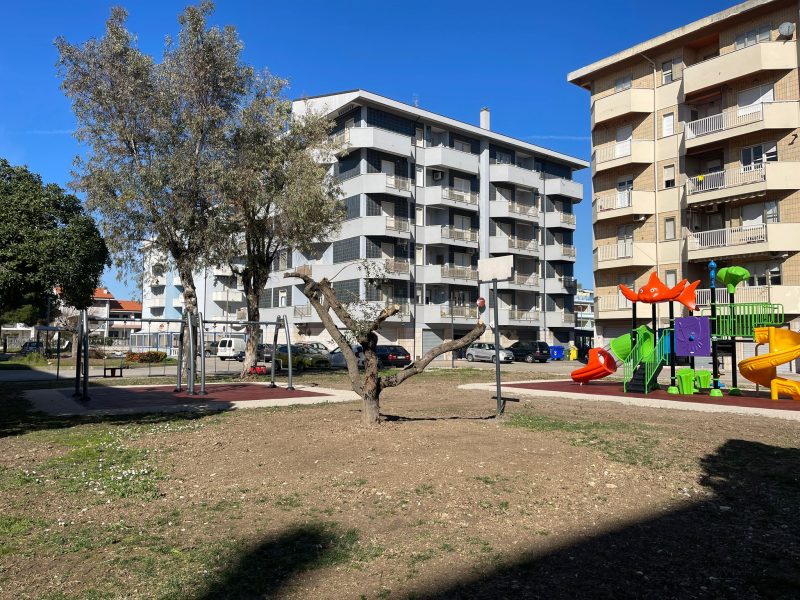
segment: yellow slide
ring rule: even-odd
[[[771,399],[776,400],[780,394],[791,396],[795,400],[800,400],[800,382],[777,377],[777,366],[783,364],[800,357],[800,334],[786,329],[777,329],[772,327],[755,328],[755,342],[759,344],[769,344],[769,352],[743,360],[739,364],[739,371],[745,378],[758,385],[770,388],[771,392]]]

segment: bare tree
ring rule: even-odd
[[[362,399],[362,423],[371,427],[380,423],[380,397],[382,390],[397,386],[412,377],[421,373],[437,357],[447,352],[461,349],[478,339],[485,331],[485,324],[479,319],[475,328],[462,338],[443,343],[430,350],[398,373],[387,376],[379,376],[380,363],[376,351],[378,337],[376,332],[385,321],[399,312],[399,306],[369,307],[364,301],[338,298],[328,279],[324,278],[318,282],[306,274],[293,272],[285,274],[285,278],[300,278],[304,283],[303,292],[319,316],[327,332],[339,346],[345,358],[352,388]],[[350,346],[353,341],[361,345],[364,352],[364,373],[363,380],[359,371],[357,359]],[[334,321],[335,315],[348,331],[341,332]]]

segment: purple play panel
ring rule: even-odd
[[[677,356],[688,357],[711,356],[711,347],[710,324],[708,317],[703,317],[691,316],[675,319],[675,352]]]

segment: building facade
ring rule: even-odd
[[[576,329],[588,332],[594,333],[595,323],[595,305],[594,290],[582,288],[579,282],[576,295],[574,299],[576,320]]]
[[[751,0],[650,40],[571,73],[567,80],[591,93],[593,232],[597,346],[631,329],[631,304],[619,294],[618,284],[638,289],[655,269],[668,286],[684,279],[702,281],[697,296],[700,307],[710,305],[709,260],[721,267],[737,265],[747,268],[752,276],[737,293],[738,302],[772,302],[784,304],[787,320],[797,326],[800,312],[800,86],[798,82],[798,0]],[[666,322],[667,306],[658,306],[661,326]],[[718,289],[719,302],[727,301],[727,293]],[[650,315],[640,313],[641,323],[650,322]]]
[[[382,326],[379,335],[384,342],[400,343],[417,357],[448,338],[466,335],[478,319],[477,299],[484,296],[491,310],[493,301],[487,285],[478,285],[477,259],[509,254],[515,258],[513,279],[499,284],[499,326],[504,340],[535,339],[566,343],[574,339],[575,250],[573,240],[576,224],[572,206],[582,200],[582,185],[572,180],[573,171],[587,167],[589,163],[490,131],[488,109],[480,113],[480,126],[474,126],[361,90],[357,90],[296,101],[293,108],[296,115],[310,110],[326,112],[336,124],[332,134],[343,150],[330,159],[331,174],[340,180],[347,216],[338,238],[308,254],[295,252],[282,256],[262,304],[267,319],[287,311],[301,339],[330,341],[317,315],[312,311],[298,285],[283,279],[283,272],[302,268],[316,279],[328,276],[337,292],[381,305],[400,305],[400,313]],[[374,262],[385,270],[385,282],[373,286],[361,268],[364,261]],[[492,321],[490,311],[484,321]]]

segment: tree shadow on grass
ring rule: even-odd
[[[521,554],[477,575],[413,596],[430,600],[487,598],[495,600],[527,598],[567,599],[586,598],[749,598],[800,598],[800,449],[781,448],[748,441],[730,440],[713,453],[700,460],[704,469],[703,484],[713,489],[713,495],[685,509],[672,512],[548,552]]]
[[[195,600],[260,599],[281,597],[283,589],[292,578],[300,573],[326,567],[333,567],[361,558],[365,551],[359,543],[358,531],[354,529],[344,530],[335,522],[313,521],[296,525],[277,537],[263,542],[255,548],[231,548],[217,554],[219,563],[211,566],[219,570],[218,575],[203,591],[191,598]]]
[[[478,417],[463,417],[459,416],[439,417],[411,417],[400,415],[390,415],[381,413],[381,419],[387,422],[406,422],[429,421],[447,421],[451,420],[468,421],[482,421],[495,419],[497,415],[490,415]]]

